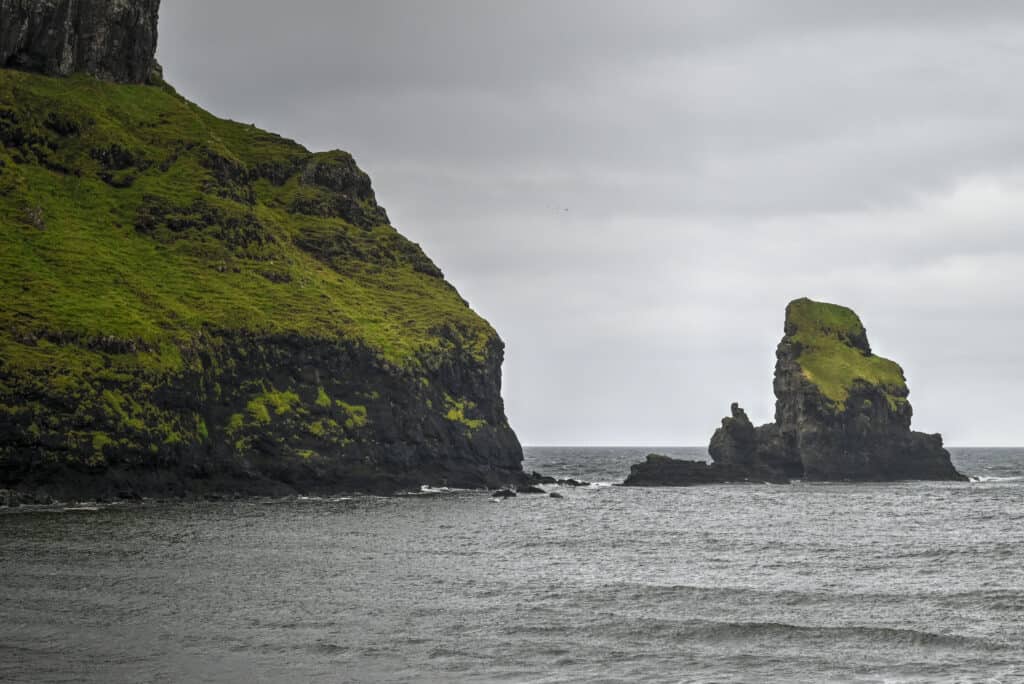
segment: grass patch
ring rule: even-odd
[[[344,410],[347,416],[344,424],[347,430],[352,430],[364,427],[369,423],[367,408],[361,405],[351,405],[345,402],[338,400],[337,405]]]
[[[869,352],[865,330],[858,316],[850,308],[804,299],[793,301],[787,308],[787,333],[792,341],[799,345],[801,350],[797,361],[807,378],[842,411],[855,383],[860,381],[882,389],[892,409],[907,401],[908,390],[902,368],[894,362]]]
[[[322,386],[318,388],[318,394],[315,402],[318,407],[325,408],[329,408],[333,405],[331,399]]]
[[[474,402],[462,399],[456,399],[448,395],[445,395],[447,411],[445,417],[450,421],[459,423],[465,426],[471,430],[479,429],[485,425],[486,421],[482,419],[476,419],[468,417],[466,413],[471,413],[477,408]]]
[[[181,349],[194,346],[204,330],[227,330],[258,334],[296,334],[323,341],[350,340],[376,351],[383,362],[414,368],[457,347],[482,361],[496,333],[471,310],[418,248],[388,225],[372,197],[368,180],[345,153],[314,155],[296,143],[250,126],[214,117],[165,87],[108,84],[89,77],[54,78],[6,69],[0,72],[0,202],[0,345],[8,368],[20,371],[55,370],[79,378],[90,375],[90,354],[120,350],[126,368],[160,375],[182,370]],[[27,339],[60,340],[48,346],[22,343]],[[299,196],[315,201],[315,213],[296,200]]]

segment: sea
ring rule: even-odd
[[[589,481],[586,487],[547,487],[563,496],[534,495],[496,501],[488,492],[425,489],[409,496],[257,499],[216,502],[154,502],[13,509],[0,513],[0,682],[1024,682],[1024,448],[960,448],[950,452],[971,483],[724,485],[683,488],[614,487],[650,450],[686,458],[707,458],[704,448],[527,448],[526,469]]]

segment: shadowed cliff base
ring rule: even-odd
[[[774,386],[776,401],[776,422],[755,428],[743,410],[735,403],[709,443],[713,464],[679,461],[652,454],[645,462],[633,466],[625,485],[635,486],[684,485],[733,482],[787,482],[793,479],[824,481],[967,480],[953,466],[940,436],[911,431],[912,406],[901,366],[872,353],[862,322],[850,308],[800,298],[787,305],[784,336],[778,347]]]

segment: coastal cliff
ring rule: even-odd
[[[388,493],[430,484],[489,488],[522,481],[522,449],[506,418],[501,393],[502,342],[491,326],[474,312],[420,248],[392,228],[367,176],[346,152],[312,153],[296,143],[245,124],[219,119],[181,97],[153,72],[158,2],[1,0],[3,63],[18,69],[0,69],[0,486],[26,500],[160,496],[214,493],[274,494],[351,491]]]
[[[663,457],[654,456],[634,466],[626,485],[680,485],[721,482],[812,480],[833,481],[965,480],[954,468],[940,436],[911,431],[912,408],[908,400],[909,392],[902,368],[893,361],[874,355],[859,317],[846,307],[799,298],[787,305],[783,339],[778,346],[774,385],[776,400],[776,422],[755,428],[737,403],[710,440],[711,464],[668,465]]]

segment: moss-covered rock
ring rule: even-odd
[[[817,387],[821,394],[831,401],[837,413],[846,409],[846,402],[858,383],[865,383],[879,389],[885,395],[885,399],[894,409],[905,402],[909,393],[902,368],[893,361],[874,355],[867,340],[866,332],[859,318],[851,309],[833,304],[817,302],[805,298],[792,301],[787,307],[785,329],[788,343],[792,345],[803,376]]]
[[[489,324],[473,312],[421,249],[390,226],[366,175],[346,152],[314,154],[288,139],[210,115],[163,85],[120,85],[77,74],[66,79],[0,68],[0,486],[64,497],[183,493],[206,490],[260,492],[365,490],[392,491],[425,483],[470,486],[502,485],[520,478],[521,448],[506,419],[500,393],[503,344]]]
[[[776,401],[776,422],[755,428],[737,403],[711,438],[709,451],[715,463],[698,469],[692,465],[668,467],[660,460],[637,465],[625,484],[650,484],[663,475],[676,485],[715,482],[782,481],[795,478],[810,480],[964,480],[963,476],[955,470],[939,436],[910,431],[912,408],[908,400],[909,392],[902,369],[894,362],[873,354],[860,318],[846,307],[799,298],[787,306],[783,338],[778,347],[774,386]]]
[[[942,446],[941,436],[910,431],[913,410],[908,399],[909,391],[900,365],[872,353],[862,321],[847,307],[799,298],[787,306],[784,338],[778,348],[774,388],[777,399],[775,419],[786,449],[801,460],[805,480],[839,480],[964,479],[952,465],[949,454]]]

